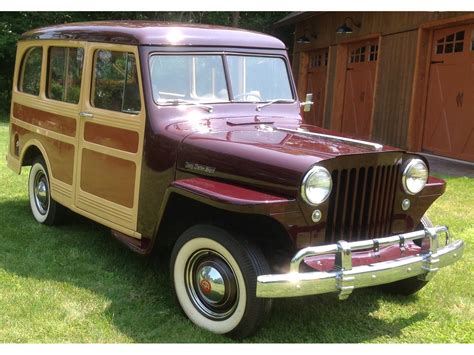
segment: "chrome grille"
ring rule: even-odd
[[[374,167],[364,167],[336,170],[332,170],[333,188],[330,196],[325,238],[326,242],[334,242],[342,239],[349,241],[382,237],[389,235],[397,182],[400,181],[400,163],[393,165],[382,165]]]

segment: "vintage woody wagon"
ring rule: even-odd
[[[461,258],[464,242],[452,240],[446,226],[433,227],[423,213],[446,190],[444,181],[430,176],[425,158],[391,147],[347,137],[303,123],[300,106],[310,107],[310,100],[299,103],[284,44],[265,34],[220,27],[141,22],[101,22],[61,25],[26,32],[18,43],[12,99],[8,166],[18,174],[23,166],[31,166],[28,187],[31,210],[38,223],[53,225],[65,207],[111,228],[113,235],[136,252],[146,255],[158,250],[170,250],[170,275],[176,298],[185,314],[200,327],[236,338],[246,337],[256,331],[269,311],[273,298],[335,293],[343,300],[357,287],[379,286],[390,292],[410,294],[420,289],[439,269]]]

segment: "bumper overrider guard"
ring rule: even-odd
[[[465,243],[461,240],[453,241],[446,225],[431,228],[378,239],[351,242],[341,241],[335,244],[304,248],[299,251],[290,262],[290,273],[284,274],[260,275],[257,280],[257,297],[266,298],[292,297],[337,292],[340,300],[345,299],[357,288],[379,285],[417,276],[421,279],[427,281],[431,279],[441,267],[448,266],[461,258]],[[352,268],[352,252],[356,251],[372,249],[377,252],[380,248],[397,244],[403,249],[406,242],[425,238],[429,241],[429,248],[416,255]],[[333,271],[320,271],[299,273],[299,268],[304,259],[311,256],[327,255],[328,254],[335,254],[335,267]],[[439,249],[439,235],[445,235],[445,246]]]

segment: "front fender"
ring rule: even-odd
[[[233,212],[272,215],[287,212],[299,211],[296,201],[297,200],[275,195],[224,182],[212,180],[200,177],[194,177],[175,181],[171,184],[170,191],[186,195],[186,196],[221,209],[228,210]]]
[[[302,225],[305,223],[304,218],[296,200],[259,191],[219,181],[212,180],[201,177],[192,177],[173,181],[165,191],[155,224],[153,235],[145,236],[134,249],[142,254],[149,254],[153,248],[161,226],[167,222],[164,219],[170,201],[172,201],[174,195],[178,195],[190,200],[224,211],[242,214],[267,216],[279,223],[287,231],[296,225]]]

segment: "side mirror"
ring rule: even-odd
[[[305,101],[300,103],[300,105],[304,107],[303,110],[304,112],[308,112],[310,111],[313,104],[312,100],[313,96],[313,94],[311,93],[307,94],[306,95]]]

